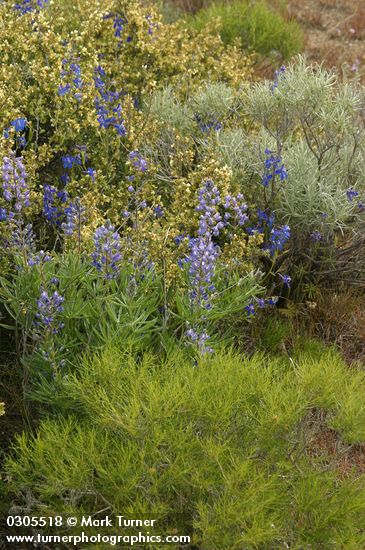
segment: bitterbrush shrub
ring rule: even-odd
[[[269,2],[260,0],[253,2],[245,0],[235,0],[231,2],[220,2],[214,3],[189,18],[188,22],[191,27],[201,30],[213,21],[218,21],[220,36],[225,44],[234,44],[238,39],[243,48],[267,55],[275,51],[284,59],[288,59],[302,50],[303,46],[303,33],[299,24],[295,21],[284,18],[278,10],[273,9]]]
[[[153,4],[117,0],[82,2],[51,2],[1,2],[0,9],[1,68],[0,73],[0,157],[21,156],[31,186],[33,219],[38,219],[46,202],[52,202],[52,192],[64,192],[63,207],[68,207],[66,196],[72,201],[78,196],[89,213],[84,232],[89,235],[106,217],[119,224],[128,203],[128,180],[135,177],[129,154],[139,150],[146,141],[153,142],[155,129],[147,114],[142,112],[142,106],[153,91],[169,84],[183,97],[188,91],[201,87],[203,80],[227,82],[236,89],[251,77],[250,59],[235,47],[226,48],[217,33],[189,31],[179,23],[172,25],[165,24]],[[149,206],[156,206],[160,200],[154,180],[154,167],[151,162],[144,193]],[[158,223],[145,229],[162,248],[166,233]],[[52,220],[48,215],[46,227],[40,231],[54,241]]]
[[[146,353],[137,359],[132,347],[124,351],[111,347],[98,354],[84,358],[80,369],[63,380],[60,390],[65,405],[55,417],[43,420],[36,435],[20,435],[6,463],[8,489],[18,510],[26,509],[28,514],[47,516],[58,515],[104,515],[122,514],[127,517],[153,517],[157,522],[159,532],[189,534],[195,547],[203,549],[278,549],[284,547],[358,550],[365,545],[365,477],[355,466],[343,475],[340,456],[334,450],[314,446],[313,426],[324,442],[329,430],[343,450],[365,441],[364,373],[348,369],[337,354],[330,350],[313,359],[307,354],[297,354],[292,361],[267,359],[263,354],[247,359],[226,350],[199,361],[196,367],[176,348],[165,361]],[[64,418],[61,410],[69,412]]]

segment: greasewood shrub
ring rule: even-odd
[[[359,550],[365,542],[365,477],[354,471],[342,477],[337,459],[326,452],[311,453],[312,432],[302,428],[317,418],[317,435],[331,428],[342,443],[361,443],[365,441],[363,397],[365,389],[365,374],[348,370],[336,353],[323,350],[315,360],[299,351],[291,361],[270,360],[259,354],[248,360],[226,350],[198,363],[196,368],[176,349],[163,363],[148,353],[137,359],[132,347],[124,351],[111,347],[99,354],[84,358],[79,372],[64,378],[59,392],[67,406],[61,406],[59,415],[43,421],[36,436],[23,435],[18,438],[12,457],[8,457],[6,468],[10,489],[16,496],[16,504],[24,507],[26,498],[29,513],[46,515],[59,514],[94,514],[108,503],[108,512],[133,517],[143,516],[156,518],[161,532],[170,533],[174,530],[193,535],[193,544],[202,549],[282,548],[286,544],[293,548],[346,548]]]

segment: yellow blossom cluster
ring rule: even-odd
[[[166,24],[153,3],[130,0],[50,0],[41,8],[22,15],[10,1],[0,4],[0,41],[2,45],[0,71],[0,159],[14,151],[23,157],[31,190],[31,205],[27,214],[33,221],[42,215],[44,189],[46,185],[67,191],[69,201],[79,197],[86,211],[82,235],[88,248],[94,229],[107,218],[131,237],[131,247],[136,245],[136,233],[154,259],[169,258],[175,266],[178,253],[171,243],[178,234],[193,234],[197,227],[196,192],[206,179],[213,179],[222,195],[232,191],[232,173],[223,163],[209,154],[196,158],[196,136],[183,132],[172,126],[167,129],[172,139],[167,153],[160,154],[159,146],[162,127],[167,128],[157,117],[149,113],[150,99],[156,91],[170,85],[178,99],[182,101],[196,93],[207,83],[225,82],[237,95],[252,76],[251,59],[234,46],[224,46],[218,34],[207,28],[201,32],[189,30],[180,23]],[[132,208],[132,196],[127,189],[134,177],[140,188],[140,199],[146,202],[145,209],[137,214],[138,232],[123,214]],[[143,175],[134,169],[129,155],[134,151],[145,151],[149,169]],[[227,243],[225,249],[227,260],[236,254],[245,255],[246,240],[238,244],[233,240],[236,253],[229,253]],[[19,145],[19,134],[11,123],[17,119],[26,119],[26,129],[21,133],[24,143]],[[109,120],[113,117],[122,118],[123,131],[118,132]],[[78,159],[74,166],[65,168],[64,156]],[[159,218],[153,215],[154,209],[160,204],[165,214]],[[66,243],[67,248],[75,246],[71,236]]]

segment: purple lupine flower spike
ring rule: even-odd
[[[64,297],[59,294],[56,290],[51,294],[43,289],[37,302],[37,306],[36,319],[35,323],[46,331],[50,331],[55,334],[62,328],[62,324],[58,322],[57,318],[59,313],[63,312],[64,308],[63,305],[64,301]]]
[[[92,265],[108,279],[116,278],[119,272],[119,265],[122,258],[121,251],[121,242],[119,234],[109,220],[105,224],[96,230],[94,236],[94,251],[92,254]]]
[[[13,154],[8,157],[3,157],[2,173],[3,185],[2,184],[4,197],[7,202],[12,202],[16,211],[19,212],[25,207],[30,206],[30,192],[26,181],[27,175],[22,157],[17,157]]]

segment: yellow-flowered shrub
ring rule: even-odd
[[[213,179],[222,194],[232,191],[231,173],[210,154],[197,154],[197,122],[188,117],[183,117],[188,126],[183,130],[158,117],[151,106],[159,90],[173,89],[176,102],[192,98],[203,108],[207,100],[205,82],[229,85],[229,95],[238,95],[251,77],[250,58],[233,45],[226,48],[212,26],[201,32],[186,29],[181,23],[167,24],[162,21],[154,3],[142,3],[136,0],[81,0],[56,2],[32,0],[33,9],[25,14],[10,1],[0,4],[0,41],[1,45],[0,88],[0,125],[4,132],[0,139],[0,157],[10,156],[12,150],[23,157],[31,189],[31,205],[26,209],[30,221],[39,220],[44,208],[44,193],[47,185],[59,192],[68,191],[61,208],[79,196],[85,211],[81,237],[87,248],[95,228],[108,218],[131,235],[131,248],[135,247],[137,241],[148,247],[151,258],[161,258],[162,250],[175,266],[177,252],[172,243],[179,234],[193,234],[197,227],[198,216],[195,211],[197,190],[206,179]],[[131,207],[131,194],[127,191],[131,178],[136,178],[141,189],[140,198],[147,202],[144,211],[137,214],[137,231],[123,214]],[[136,174],[129,156],[132,151],[143,151],[149,164],[145,174]],[[160,204],[165,215],[157,219],[153,210]],[[158,149],[167,146],[162,135],[170,134],[169,151]],[[73,248],[78,243],[71,237],[66,240],[66,248]],[[24,129],[18,130],[12,123],[17,120],[25,121]],[[55,226],[48,223],[51,239],[55,237]],[[214,104],[215,89],[207,99]],[[116,124],[105,121],[113,117],[117,119]],[[228,244],[223,254],[230,257]],[[247,245],[242,242],[239,246],[242,251]],[[103,92],[111,101],[101,98]]]

